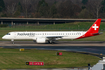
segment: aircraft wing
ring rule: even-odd
[[[48,36],[45,38],[62,38],[64,36]]]

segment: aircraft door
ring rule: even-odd
[[[15,31],[13,34],[15,40],[17,36],[15,35],[17,35]]]

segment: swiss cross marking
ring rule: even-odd
[[[93,30],[97,30],[97,28],[99,28],[96,24],[93,26],[91,27],[95,29]]]

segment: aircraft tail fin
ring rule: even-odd
[[[102,19],[97,19],[95,23],[91,26],[87,32],[90,33],[98,33],[99,31],[101,20]]]
[[[78,38],[77,39],[88,37],[98,35],[102,34],[103,33],[99,33],[100,23],[101,23],[101,19],[97,19],[94,23],[89,29],[86,33]]]

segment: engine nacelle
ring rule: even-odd
[[[46,43],[46,39],[44,38],[37,38],[36,41],[38,43]]]

